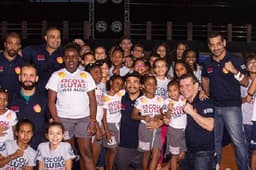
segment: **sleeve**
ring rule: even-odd
[[[213,117],[214,119],[215,115],[215,111],[213,103],[211,100],[206,100],[204,101],[204,105],[203,116],[206,117]]]
[[[247,70],[245,65],[243,61],[243,60],[236,56],[233,56],[231,62],[232,60],[232,63],[237,70],[238,68],[238,71],[244,74],[247,74]]]
[[[0,145],[0,154],[5,157],[8,156],[7,146],[6,142]]]
[[[10,113],[11,115],[11,123],[10,121],[11,125],[12,126],[13,126],[17,124],[18,120],[15,112],[11,110],[10,111],[9,115]],[[8,118],[8,115],[7,116]]]
[[[36,152],[36,160],[41,161],[43,161],[43,157],[41,151],[42,146],[40,143],[39,145]]]
[[[89,80],[87,80],[88,84],[88,90],[86,91],[90,91],[95,89],[96,87],[95,81],[94,80],[89,73],[87,73],[88,75],[87,79]]]
[[[168,107],[169,99],[165,99],[163,103],[162,109],[163,113],[166,113],[168,111]]]
[[[65,143],[64,142],[66,151],[64,156],[65,160],[69,159],[73,159],[77,156],[74,154],[74,152],[70,144],[66,142]]]
[[[207,67],[204,63],[202,66],[201,78],[202,77],[207,77],[208,75],[207,71]]]
[[[55,71],[54,74],[53,72],[49,79],[45,87],[48,91],[49,89],[57,92],[58,88],[58,83],[59,79],[56,73]]]
[[[139,99],[136,99],[134,106],[136,109],[141,110],[141,106],[142,108],[140,100],[142,100],[142,98],[137,98]]]
[[[240,86],[241,97],[246,97],[247,95],[247,90],[248,88],[243,87],[245,86]],[[249,86],[249,85],[248,84],[248,86]]]
[[[32,150],[30,154],[28,160],[29,158],[28,163],[27,165],[30,166],[36,166],[36,155],[37,155],[36,151]]]
[[[110,99],[110,97],[106,94],[104,94],[103,97],[103,107],[104,109],[108,109],[108,102]]]

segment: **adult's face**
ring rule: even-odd
[[[72,73],[76,71],[78,67],[79,63],[79,57],[80,59],[79,53],[76,49],[70,48],[71,49],[67,49],[64,51],[64,55],[63,59],[65,64],[65,68],[70,72]]]
[[[190,77],[183,79],[180,80],[180,91],[183,96],[190,101],[194,101],[193,100],[196,95],[198,91],[198,83],[194,83],[192,78]]]
[[[19,49],[20,51],[21,46],[21,42],[19,38],[10,36],[11,37],[8,37],[4,43],[4,48],[5,48],[4,50],[7,54],[9,57],[15,57],[18,53]]]
[[[61,34],[59,30],[57,29],[51,29],[53,30],[49,30],[45,36],[46,37],[44,37],[48,48],[55,49],[59,48],[61,44]]]
[[[139,78],[135,77],[130,76],[132,77],[128,77],[125,82],[125,86],[128,93],[133,94],[135,94],[139,92],[140,90],[141,84]]]
[[[37,80],[38,82],[38,77],[36,71],[34,67],[24,66],[21,70],[21,74],[19,76],[19,80],[21,83],[22,88],[24,88],[26,90],[31,90],[35,87]]]
[[[221,36],[216,36],[218,37],[209,38],[208,43],[209,50],[210,50],[215,57],[224,57],[225,53],[226,41],[221,38]]]

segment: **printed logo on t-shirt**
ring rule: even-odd
[[[13,105],[15,106],[10,106],[10,109],[17,113],[18,111],[19,113],[19,106],[17,105]]]
[[[213,113],[213,108],[207,108],[203,110],[203,112],[204,114]]]
[[[57,156],[53,157],[45,157],[43,158],[44,166],[45,169],[57,169],[58,167],[58,170],[61,169],[65,167],[65,161],[63,156]]]
[[[110,102],[108,105],[108,110],[110,114],[115,114],[120,112],[121,108],[121,102],[119,101],[112,101],[114,102]]]
[[[37,113],[41,112],[41,106],[38,104],[37,104],[33,106],[33,110]]]
[[[60,83],[60,87],[62,92],[85,92],[88,87],[88,86],[85,80],[83,79],[62,79]]]
[[[0,66],[0,72],[3,72],[4,71],[4,67],[2,66]]]
[[[58,73],[58,76],[62,78],[66,77],[66,76],[65,72],[62,71]]]
[[[21,68],[18,66],[14,68],[15,73],[18,75],[21,73]]]
[[[18,169],[23,167],[28,164],[28,160],[27,160],[23,157],[19,157],[15,159],[14,159],[8,163],[9,164],[5,166],[5,169],[8,170],[12,170],[13,168],[17,169],[16,168]]]
[[[37,56],[37,60],[39,61],[43,61],[47,58],[42,54],[38,54]]]
[[[85,78],[87,78],[87,74],[83,72],[81,72],[80,75],[80,77]]]
[[[56,59],[57,63],[62,64],[63,62],[63,58],[60,56],[59,55]]]
[[[208,75],[209,74],[213,72],[213,67],[208,67],[207,70]]]

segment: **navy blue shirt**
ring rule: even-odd
[[[200,126],[190,115],[187,115],[187,124],[185,132],[185,135],[187,147],[190,152],[193,153],[201,151],[213,151],[215,147],[214,146],[214,130],[210,131],[208,131]],[[197,111],[201,116],[206,117],[210,117],[214,118],[214,106],[213,102],[209,99],[202,101],[199,98],[199,92],[196,97],[194,99],[191,104]]]
[[[46,49],[46,44],[42,44],[40,45],[33,45],[25,47],[22,51],[23,57],[26,62],[33,63],[35,66],[37,70],[39,78],[38,84],[37,88],[43,91],[45,90],[45,86],[49,78],[53,72],[59,70],[59,69],[64,67],[62,56],[63,56],[63,51],[61,47],[59,48],[51,54],[50,55]]]
[[[231,61],[235,68],[239,71],[244,74],[246,74],[246,68],[243,62],[240,58],[229,53],[227,53],[225,57],[219,62],[217,62],[211,57],[204,62],[202,73],[202,77],[208,77],[210,82],[209,84],[210,96],[214,102],[215,106],[223,107],[228,106],[239,106],[241,105],[240,96],[240,83],[239,81],[235,79],[233,74],[229,72],[228,73],[224,70],[223,69],[226,62]]]
[[[11,61],[7,60],[3,53],[2,51],[0,54],[0,83],[1,87],[6,89],[8,90],[10,94],[12,94],[20,90],[20,83],[18,78],[21,71],[21,68],[24,64],[22,57],[18,55]]]
[[[136,149],[138,145],[138,130],[140,122],[141,121],[133,120],[131,117],[132,112],[134,107],[134,104],[136,100],[131,100],[128,93],[126,92],[124,96],[122,97],[121,102],[122,107],[121,110],[121,115],[120,128],[120,141],[119,146],[122,147],[133,149]],[[142,95],[141,93],[140,96]]]
[[[35,92],[34,95],[30,96],[29,100],[27,102],[25,99],[22,95],[20,91],[13,95],[12,99],[9,105],[9,108],[14,111],[15,111],[18,119],[19,120],[26,118],[30,120],[34,123],[35,127],[35,129],[33,137],[31,142],[31,146],[36,150],[39,143],[46,141],[45,137],[46,127],[48,121],[50,117],[50,115],[48,111],[47,100],[46,96],[38,91]]]

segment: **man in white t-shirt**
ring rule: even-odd
[[[54,121],[60,122],[64,125],[65,131],[65,140],[67,140],[72,144],[74,144],[74,136],[77,142],[80,155],[81,156],[80,161],[80,170],[87,169],[95,169],[95,165],[92,157],[91,144],[91,137],[96,131],[96,116],[97,106],[96,102],[95,91],[96,86],[94,80],[88,72],[78,69],[79,61],[79,46],[73,43],[67,44],[64,48],[64,54],[63,58],[65,66],[65,68],[59,70],[53,73],[45,86],[48,91],[48,104],[50,112]]]

